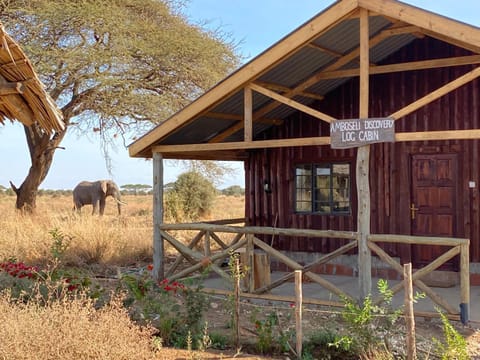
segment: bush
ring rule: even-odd
[[[194,221],[207,214],[211,210],[216,194],[216,190],[212,182],[198,172],[190,171],[180,175],[177,180],[173,185],[171,190],[166,193],[166,213],[177,221],[186,219]]]
[[[232,186],[231,186],[221,190],[222,195],[229,196],[243,196],[245,193],[245,189],[238,185],[234,185]]]

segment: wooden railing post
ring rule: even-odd
[[[252,293],[253,292],[255,288],[254,279],[255,279],[254,272],[254,251],[253,234],[247,234],[246,236],[247,240],[246,251],[246,255],[248,271],[248,292]]]
[[[404,287],[405,291],[404,302],[406,326],[407,336],[406,334],[407,356],[407,360],[416,360],[416,352],[415,329],[415,325],[413,305],[413,295],[412,272],[412,263],[408,263],[403,265],[404,275]]]
[[[152,275],[156,281],[164,279],[164,241],[161,235],[160,227],[163,223],[163,159],[161,154],[155,152],[153,155],[153,225],[153,270]]]
[[[296,347],[297,359],[302,359],[303,332],[302,323],[302,314],[303,301],[302,278],[302,270],[295,270],[295,300],[296,298],[295,307],[295,311],[296,333]]]
[[[466,325],[469,320],[470,304],[470,283],[469,260],[469,242],[461,245],[460,260],[460,278],[461,296],[460,313],[460,317],[462,324]]]
[[[211,253],[210,244],[210,231],[206,231],[204,237],[204,253],[205,257],[210,257]]]

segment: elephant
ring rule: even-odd
[[[84,205],[93,205],[92,215],[96,213],[98,206],[99,208],[99,214],[101,217],[104,213],[106,202],[106,197],[111,196],[116,200],[118,209],[118,214],[121,215],[121,205],[126,203],[121,201],[120,190],[114,181],[110,180],[101,180],[93,182],[87,181],[82,181],[74,188],[73,193],[74,208],[79,212]]]

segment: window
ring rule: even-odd
[[[295,166],[295,189],[296,193],[295,208],[295,212],[305,212],[325,214],[349,214],[351,210],[350,195],[350,164],[346,163],[329,163],[325,164],[304,164]]]

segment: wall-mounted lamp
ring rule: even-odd
[[[268,180],[264,180],[264,185],[263,185],[265,193],[270,193],[272,192],[271,187],[271,186]]]

